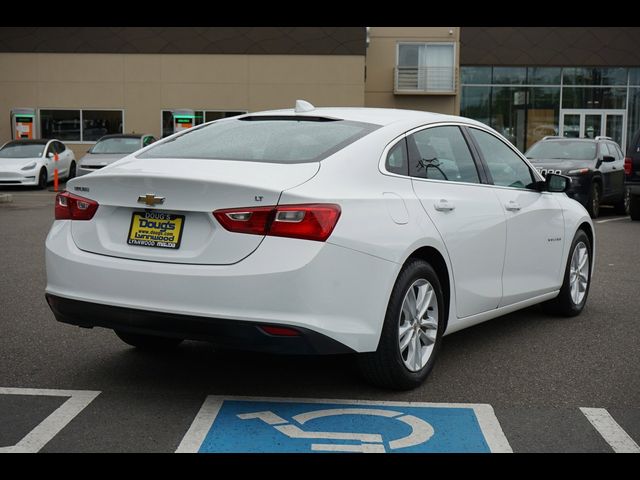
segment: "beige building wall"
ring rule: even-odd
[[[145,132],[161,136],[161,109],[172,109],[257,111],[268,109],[292,108],[296,99],[302,98],[318,106],[365,106],[364,73],[365,57],[354,55],[254,55],[78,54],[0,53],[0,119],[0,143],[11,139],[10,111],[14,108],[59,109],[124,109],[125,132]],[[79,158],[92,144],[68,143]]]
[[[458,115],[460,110],[459,77],[460,27],[371,27],[369,33],[369,45],[367,49],[366,60],[365,106],[370,107],[398,108],[419,110]],[[456,67],[455,78],[456,94],[394,94],[394,69],[396,65],[396,51],[398,42],[455,42]]]

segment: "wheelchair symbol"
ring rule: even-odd
[[[262,411],[236,415],[243,420],[258,419],[271,426],[288,437],[295,439],[342,440],[360,441],[361,444],[311,443],[311,451],[382,453],[386,451],[383,442],[382,435],[375,433],[363,433],[306,431],[282,418],[271,411]],[[346,408],[344,409],[327,409],[308,412],[296,415],[291,418],[301,426],[311,420],[326,417],[342,415],[366,415],[392,418],[404,423],[411,427],[411,433],[404,437],[388,442],[391,450],[415,446],[426,442],[434,435],[434,429],[429,423],[417,417],[390,410],[359,408]]]

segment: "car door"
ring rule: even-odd
[[[604,199],[610,197],[613,192],[614,171],[613,166],[614,162],[603,162],[603,156],[614,156],[615,152],[611,152],[606,142],[598,142],[598,148],[597,165],[602,177],[602,198]]]
[[[564,220],[561,205],[554,193],[542,192],[533,189],[532,185],[536,178],[531,168],[519,153],[492,132],[470,126],[468,130],[478,150],[493,185],[492,190],[507,218],[506,225],[506,248],[502,278],[502,298],[500,306],[510,305],[558,289],[562,281],[562,273],[565,269],[562,263],[563,245],[573,240],[564,238]]]
[[[48,143],[45,151],[44,162],[45,166],[47,170],[47,174],[49,179],[53,179],[54,174],[54,170],[56,167],[56,163],[54,159],[54,156],[56,152],[55,144],[54,140]]]
[[[619,198],[623,195],[624,189],[624,157],[619,147],[614,143],[610,142],[606,142],[610,153],[615,159],[615,161],[611,163],[611,175],[610,173],[612,195],[617,198]]]
[[[54,141],[54,152],[58,154],[58,162],[57,166],[59,175],[65,178],[68,173],[70,165],[70,152],[60,141]]]
[[[482,183],[485,173],[479,170],[460,127],[456,125],[428,126],[407,136],[407,142],[413,188],[426,214],[438,230],[445,244],[452,268],[455,288],[457,314],[459,318],[466,317],[495,309],[498,305],[502,296],[502,272],[506,240],[505,214],[490,186]]]

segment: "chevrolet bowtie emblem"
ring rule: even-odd
[[[142,195],[138,197],[138,203],[144,203],[149,206],[153,206],[164,203],[165,197],[156,197],[155,194],[145,194],[147,195]]]

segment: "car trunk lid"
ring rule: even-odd
[[[100,205],[92,221],[74,221],[71,228],[73,240],[80,249],[89,252],[129,259],[176,263],[203,264],[228,264],[237,263],[252,253],[262,241],[262,236],[228,232],[218,223],[212,214],[214,210],[226,208],[276,205],[282,191],[304,183],[315,175],[319,168],[319,163],[287,164],[235,161],[184,159],[138,159],[132,158],[100,170],[94,174],[77,178],[69,182],[67,188],[70,192],[97,201]],[[173,228],[166,238],[182,230],[173,240],[180,240],[176,249],[163,246],[149,246],[147,242],[151,237],[145,235],[146,228],[150,226],[153,235],[160,234],[153,242],[171,244],[176,242],[162,240],[164,233],[156,228]],[[144,241],[131,244],[129,240],[140,233]]]

